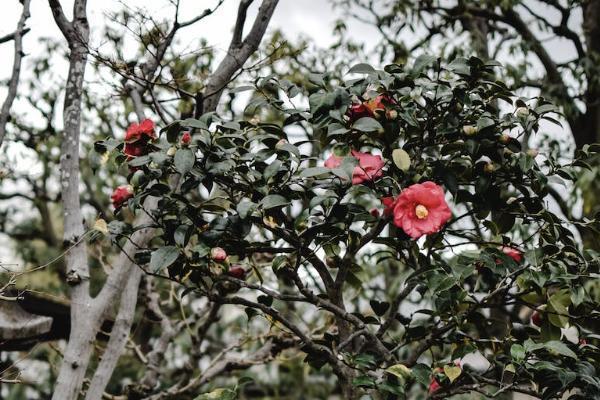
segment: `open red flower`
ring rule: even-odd
[[[152,140],[156,139],[155,130],[155,126],[153,121],[149,119],[144,119],[140,124],[134,123],[130,124],[128,128],[126,133],[125,142],[132,143],[141,140]]]
[[[359,104],[354,104],[350,106],[347,112],[347,116],[348,116],[351,122],[353,122],[361,118],[366,117],[370,117],[373,115],[369,108],[364,104],[366,103],[357,103]]]
[[[127,155],[129,159],[147,154],[148,152],[148,148],[147,143],[152,140],[156,139],[154,122],[150,119],[146,119],[139,124],[133,123],[128,127],[125,138],[125,145],[123,152]]]
[[[512,247],[507,246],[503,246],[501,249],[503,253],[512,258],[516,263],[520,263],[522,260],[523,256],[521,251]]]
[[[352,150],[351,155],[358,160],[358,165],[353,169],[352,184],[357,185],[369,181],[373,181],[379,178],[383,175],[382,169],[385,164],[381,156]],[[324,166],[328,168],[336,168],[340,166],[342,162],[342,158],[333,154],[325,161]]]
[[[430,181],[412,185],[402,191],[396,200],[393,211],[394,219],[394,224],[402,229],[407,234],[414,239],[417,239],[424,235],[438,232],[441,228],[450,218],[452,214],[446,202],[443,190],[440,186]]]
[[[133,188],[129,185],[124,185],[116,188],[112,193],[111,198],[113,205],[116,209],[120,208],[125,202],[133,196],[134,192]]]
[[[353,122],[361,118],[366,117],[376,117],[386,111],[386,105],[390,104],[394,104],[395,102],[389,95],[385,94],[380,94],[372,99],[359,103],[355,103],[350,106],[346,114],[351,122]]]

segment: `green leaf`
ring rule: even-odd
[[[330,169],[326,167],[310,167],[301,171],[299,175],[302,177],[312,177],[321,175],[326,174],[331,174],[331,169]]]
[[[349,73],[370,74],[376,72],[374,68],[370,65],[365,63],[359,63],[350,68],[348,72]]]
[[[411,369],[402,364],[396,364],[387,368],[386,371],[387,372],[403,380],[411,376],[412,376],[412,374]]]
[[[549,341],[544,343],[544,347],[549,351],[553,353],[557,353],[557,354],[572,358],[577,359],[577,355],[563,342],[557,340]]]
[[[168,267],[176,261],[180,254],[178,248],[174,246],[165,246],[156,250],[152,253],[149,266],[152,272],[156,273],[164,268]]]
[[[353,124],[352,128],[359,131],[366,132],[376,132],[383,131],[383,127],[378,121],[373,118],[368,117],[364,117],[359,119]]]
[[[516,362],[524,360],[525,356],[525,350],[523,346],[519,344],[513,344],[510,350],[511,356]]]
[[[495,121],[492,119],[488,117],[481,117],[477,122],[477,127],[479,131],[480,131],[495,124]]]
[[[416,72],[420,72],[428,66],[433,63],[437,61],[437,57],[432,55],[424,54],[423,54],[416,59],[413,66],[413,70]]]
[[[267,181],[272,177],[276,175],[280,170],[282,166],[282,162],[278,160],[275,160],[265,168],[263,175],[264,179]]]
[[[571,303],[571,297],[569,291],[565,290],[560,290],[552,295],[548,300],[547,311],[548,320],[549,320],[551,324],[557,327],[564,328],[569,322],[568,307]]]
[[[403,171],[407,171],[410,167],[411,163],[411,161],[410,157],[406,151],[402,149],[395,149],[392,153],[392,158],[394,163],[399,169]]]
[[[273,194],[274,195],[269,195],[263,198],[260,203],[264,209],[269,209],[284,206],[290,204],[290,203],[291,202],[281,195]]]
[[[236,208],[237,211],[240,218],[244,219],[251,215],[257,207],[257,204],[253,202],[246,198],[243,198],[238,204]]]
[[[411,370],[411,371],[417,382],[427,386],[428,385],[430,381],[431,369],[430,367],[424,364],[419,363],[414,366]]]
[[[193,167],[195,162],[195,157],[193,151],[190,149],[184,148],[186,149],[178,149],[174,157],[174,164],[177,171],[183,175],[190,171]]]

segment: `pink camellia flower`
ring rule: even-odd
[[[225,261],[227,257],[227,253],[226,252],[223,248],[219,247],[215,247],[211,249],[211,259],[217,262],[221,262]]]
[[[325,162],[324,165],[327,168],[334,169],[332,168],[337,168],[341,165],[342,161],[342,157],[336,156],[335,154],[331,154]]]
[[[359,165],[354,168],[352,180],[352,184],[360,184],[367,181],[373,181],[379,178],[383,175],[382,169],[385,164],[381,156],[364,153],[352,150],[351,154],[359,160]]]
[[[380,178],[383,174],[382,168],[385,164],[381,156],[352,150],[350,154],[358,160],[358,165],[353,169],[352,184],[356,185],[368,181],[372,181]],[[325,161],[324,166],[328,168],[338,168],[342,162],[342,158],[333,154]]]
[[[350,106],[346,114],[351,122],[353,122],[361,118],[366,117],[376,117],[386,112],[386,104],[394,104],[395,102],[389,95],[385,94],[380,94],[372,99],[359,103],[355,103]]]
[[[446,202],[443,190],[440,186],[430,181],[412,185],[402,191],[396,200],[393,211],[394,217],[394,224],[402,229],[407,234],[414,239],[417,239],[424,235],[438,232],[441,228],[450,218],[452,214]]]
[[[507,246],[503,246],[501,249],[503,253],[512,258],[516,263],[520,263],[523,257],[522,252],[512,247]]]
[[[114,208],[117,209],[121,207],[127,200],[133,197],[134,191],[131,185],[124,185],[116,188],[112,193],[111,198]]]
[[[181,144],[186,145],[187,145],[191,142],[192,138],[190,133],[188,132],[184,132],[181,138]]]

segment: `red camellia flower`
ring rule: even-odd
[[[381,156],[364,153],[352,150],[351,154],[358,160],[358,165],[353,169],[352,183],[354,185],[363,183],[367,181],[372,181],[380,178],[383,174],[382,168],[385,164]],[[324,163],[325,167],[330,168],[336,168],[340,166],[342,162],[342,158],[333,154]]]
[[[443,190],[440,186],[430,181],[419,184],[415,184],[402,191],[396,200],[393,211],[394,219],[394,224],[402,229],[407,234],[415,240],[422,236],[433,233],[438,232],[441,228],[451,217],[451,212],[446,202]]]
[[[181,144],[186,145],[187,145],[191,142],[192,138],[190,133],[188,132],[184,132],[181,139]]]
[[[503,246],[501,249],[503,253],[512,258],[516,263],[520,263],[523,257],[522,252],[512,247],[507,246]]]
[[[146,119],[139,124],[133,123],[128,127],[125,138],[125,146],[123,151],[129,158],[138,157],[147,154],[148,151],[147,144],[150,140],[156,139],[154,122],[150,119]]]
[[[389,95],[385,94],[380,94],[374,98],[360,103],[355,103],[350,106],[346,114],[351,122],[353,122],[361,118],[366,117],[376,117],[379,115],[384,113],[386,109],[386,104],[394,104],[395,102]]]
[[[116,188],[112,193],[111,198],[113,205],[116,209],[120,208],[125,202],[133,196],[134,192],[133,188],[129,185],[124,185]]]
[[[211,259],[217,262],[221,262],[225,261],[227,257],[227,253],[224,249],[219,247],[216,247],[211,249]]]
[[[134,123],[130,124],[128,128],[126,133],[125,142],[130,143],[145,139],[148,140],[152,140],[156,139],[154,122],[149,119],[144,119],[140,124]]]
[[[428,392],[430,394],[432,394],[439,390],[442,387],[434,377],[432,377],[429,385]]]
[[[372,115],[371,111],[370,110],[365,104],[366,103],[357,103],[359,104],[354,104],[350,106],[347,112],[347,116],[348,116],[351,122],[353,122],[361,118],[366,117],[371,117]]]

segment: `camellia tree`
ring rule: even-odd
[[[125,164],[129,184],[114,189],[112,200],[117,213],[104,231],[145,273],[171,283],[179,298],[210,303],[212,310],[227,306],[247,321],[243,336],[254,338],[236,345],[249,353],[247,361],[269,365],[279,353],[300,354],[312,370],[336,379],[321,396],[337,392],[344,398],[448,398],[456,394],[475,392],[491,398],[517,392],[544,398],[590,399],[600,397],[597,294],[589,290],[598,273],[598,255],[581,247],[577,228],[597,232],[597,220],[571,221],[548,207],[547,197],[550,186],[573,180],[599,148],[587,145],[568,163],[557,162],[560,150],[554,142],[541,149],[521,151],[519,137],[536,134],[541,125],[555,123],[556,108],[542,98],[520,99],[493,77],[500,64],[475,58],[457,58],[449,62],[424,54],[408,66],[388,65],[382,71],[364,63],[349,69],[354,79],[342,82],[312,76],[313,85],[304,89],[272,76],[255,81],[254,91],[275,86],[278,96],[265,95],[251,104],[258,111],[277,115],[273,122],[225,120],[214,113],[174,121],[158,130],[150,119],[131,125],[123,139],[96,142],[95,149],[108,163]],[[186,398],[211,380],[203,374],[168,386],[152,398]],[[233,398],[251,385],[245,376],[236,387],[212,385],[211,392],[197,398]],[[149,246],[135,246],[150,226],[156,229]],[[309,99],[308,107],[295,105],[293,99],[304,93]],[[239,360],[222,368],[239,369]],[[297,131],[309,133],[299,140]]]

